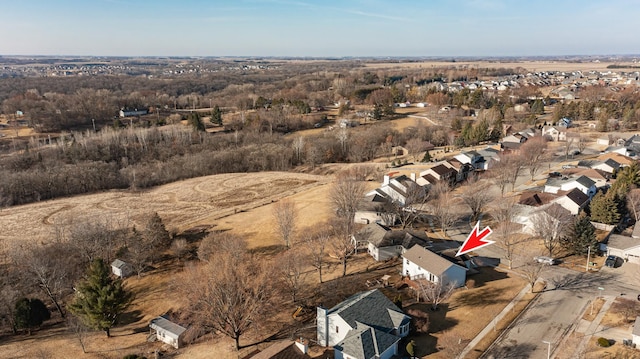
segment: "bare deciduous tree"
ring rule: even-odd
[[[466,342],[462,341],[461,338],[452,331],[449,330],[442,333],[438,339],[437,346],[439,353],[443,353],[445,358],[456,358],[464,349],[466,345]]]
[[[68,316],[66,320],[66,325],[70,332],[72,332],[78,341],[82,349],[83,353],[87,353],[86,349],[88,333],[89,330],[85,324],[78,318],[74,316]]]
[[[472,212],[472,221],[474,222],[478,220],[484,209],[494,198],[490,190],[490,184],[484,180],[479,180],[477,176],[471,176],[466,182],[460,197],[465,204],[469,207]]]
[[[295,248],[278,255],[275,260],[277,273],[281,279],[284,285],[290,294],[294,303],[297,301],[299,293],[304,282],[306,274],[305,269],[307,268],[308,262],[307,257],[301,252],[299,248]]]
[[[533,214],[531,220],[535,233],[543,239],[545,248],[549,251],[549,256],[552,258],[554,250],[558,247],[563,236],[567,231],[573,221],[573,217],[570,212],[569,212],[558,204],[553,204]]]
[[[273,205],[273,214],[276,224],[275,228],[277,232],[283,240],[286,247],[290,248],[296,225],[297,211],[295,207],[295,203],[293,201],[284,199]]]
[[[238,260],[244,256],[246,251],[246,243],[243,237],[224,231],[226,232],[214,232],[203,238],[197,251],[198,259],[203,262],[209,262],[214,259],[218,253],[223,253],[234,258],[234,259]]]
[[[532,258],[525,255],[520,255],[521,260],[524,264],[519,267],[518,266],[518,270],[523,276],[531,287],[531,292],[533,293],[535,289],[535,284],[541,276],[545,269],[546,264],[537,262],[532,260]]]
[[[447,230],[458,220],[459,216],[457,209],[453,201],[453,196],[450,187],[446,186],[447,187],[442,187],[445,191],[437,195],[437,197],[430,202],[430,208],[432,213],[436,218],[444,235],[447,235]]]
[[[575,138],[573,137],[567,137],[563,145],[563,151],[565,156],[565,160],[568,160],[571,149],[573,146],[574,141],[575,143]]]
[[[420,294],[424,297],[426,301],[430,302],[432,306],[432,310],[437,310],[437,306],[448,299],[452,294],[455,289],[455,282],[446,283],[445,278],[441,278],[436,283],[424,280],[418,280]]]
[[[353,223],[355,214],[358,208],[358,205],[364,196],[365,192],[365,188],[364,183],[355,179],[347,173],[339,173],[336,178],[330,192],[329,197],[334,207],[337,219],[341,222],[341,226],[345,231],[344,236],[350,236],[353,232]]]
[[[347,266],[349,258],[355,253],[355,244],[350,234],[348,234],[350,230],[345,228],[348,225],[342,221],[338,221],[332,225],[332,229],[333,233],[331,237],[330,246],[331,254],[340,261],[343,270],[342,277],[346,276]]]
[[[526,240],[521,234],[516,233],[519,227],[514,221],[518,213],[515,204],[515,198],[501,198],[503,199],[495,202],[491,209],[491,214],[495,222],[493,230],[497,245],[505,251],[505,259],[507,259],[509,263],[508,268],[512,269],[513,263],[518,245]]]
[[[223,251],[209,257],[209,263],[185,268],[185,276],[180,281],[183,293],[187,297],[189,304],[187,311],[192,315],[196,325],[207,331],[219,332],[234,340],[236,350],[241,348],[239,341],[242,335],[262,321],[269,310],[269,304],[272,298],[272,275],[266,266],[260,264],[264,263],[251,258],[247,252],[230,254]]]
[[[522,159],[526,166],[529,172],[531,180],[533,180],[535,176],[541,168],[546,152],[547,140],[540,136],[535,136],[526,141],[521,147],[520,151]]]
[[[305,241],[305,246],[307,247],[310,258],[310,263],[318,272],[319,278],[319,282],[323,283],[322,275],[325,264],[327,247],[331,237],[331,233],[329,224],[321,223],[310,229]]]
[[[640,222],[640,189],[633,189],[629,191],[626,197],[626,203],[628,210],[633,214],[635,222]]]

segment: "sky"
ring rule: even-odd
[[[0,0],[0,55],[179,56],[294,56],[301,57],[388,56],[396,57],[467,56],[542,56],[640,54],[640,37],[635,24],[640,17],[640,0],[207,0]]]

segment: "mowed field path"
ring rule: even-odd
[[[221,225],[228,230],[238,226],[249,234],[260,233],[271,235],[272,219],[270,205],[285,197],[292,197],[300,211],[300,221],[319,220],[327,216],[328,204],[327,191],[333,176],[328,176],[283,172],[261,172],[257,173],[232,173],[196,178],[173,183],[138,192],[122,190],[58,199],[2,209],[0,213],[0,241],[5,248],[26,241],[47,242],[54,239],[56,231],[87,220],[118,225],[139,225],[149,213],[158,212],[168,229],[179,233],[197,226],[207,227]]]

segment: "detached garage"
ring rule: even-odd
[[[640,264],[640,239],[635,238],[627,236],[613,234],[609,238],[607,246],[607,255],[614,255],[624,259],[626,261],[633,263]]]

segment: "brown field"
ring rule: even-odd
[[[301,222],[306,222],[308,218],[323,218],[327,209],[326,194],[330,177],[326,176],[292,173],[263,172],[225,174],[191,179],[157,187],[143,192],[133,192],[118,190],[95,194],[78,196],[13,207],[0,211],[0,240],[5,248],[26,240],[44,242],[51,240],[56,225],[68,224],[80,218],[93,218],[100,221],[108,220],[125,224],[136,223],[145,215],[155,211],[162,217],[168,229],[178,233],[199,226],[209,227],[217,225],[219,220],[237,213],[240,219],[223,221],[221,225],[258,228],[260,232],[266,232],[266,224],[270,219],[269,205],[259,211],[260,215],[257,220],[249,219],[248,215],[242,212],[267,205],[282,198],[304,192],[299,201]],[[243,220],[248,220],[253,226],[242,225]],[[268,234],[263,240],[271,240]]]
[[[556,61],[516,61],[512,62],[506,61],[458,61],[454,62],[440,61],[423,61],[419,62],[381,63],[368,63],[364,66],[371,68],[380,69],[407,68],[427,68],[456,67],[461,68],[466,67],[477,68],[512,68],[521,67],[531,71],[571,71],[575,70],[588,71],[593,70],[606,71],[608,66],[612,64],[630,66],[627,70],[633,66],[637,66],[637,63],[599,62],[578,62]],[[619,71],[625,69],[612,69],[612,71]]]

